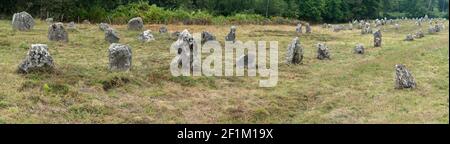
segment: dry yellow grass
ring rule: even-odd
[[[78,25],[78,31],[69,32],[69,43],[48,42],[47,37],[47,23],[39,21],[35,29],[29,32],[18,32],[11,30],[10,21],[0,21],[0,123],[448,123],[449,73],[449,34],[447,30],[412,42],[403,41],[406,34],[415,32],[417,28],[412,22],[404,23],[399,31],[394,30],[393,26],[385,26],[383,33],[383,48],[373,48],[372,35],[360,35],[360,30],[346,31],[335,33],[328,29],[323,29],[318,26],[313,27],[313,34],[300,36],[300,40],[305,49],[305,59],[302,65],[288,66],[284,64],[285,51],[289,42],[297,35],[294,26],[280,25],[261,26],[257,25],[238,25],[238,39],[243,41],[252,40],[279,41],[279,82],[275,88],[258,88],[258,78],[240,77],[171,77],[169,69],[169,61],[174,57],[169,54],[169,47],[173,40],[169,40],[167,36],[156,34],[160,25],[146,25],[145,28],[153,30],[157,41],[143,44],[136,40],[138,32],[127,31],[126,26],[114,25],[120,34],[122,43],[131,45],[133,52],[133,69],[128,73],[110,73],[107,69],[108,62],[107,51],[109,44],[105,43],[103,33],[94,25]],[[58,72],[50,74],[34,74],[22,75],[15,72],[18,65],[24,57],[30,45],[35,43],[43,43],[48,45],[57,67]],[[413,90],[394,90],[394,64],[403,63],[411,70],[418,84],[418,88]],[[187,28],[192,32],[211,31],[222,42],[230,26],[198,26],[168,25],[170,31],[180,31]],[[326,42],[331,50],[332,60],[321,61],[316,59],[316,42]],[[116,80],[122,78],[130,81],[104,91],[104,83]],[[354,46],[358,43],[363,43],[366,47],[366,55],[352,54]],[[427,31],[427,24],[421,28]]]

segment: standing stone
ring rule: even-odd
[[[405,65],[401,64],[396,64],[398,65],[395,65],[396,72],[395,83],[395,88],[399,89],[410,88],[414,88],[416,87],[416,83],[414,78],[411,73],[407,70]]]
[[[394,30],[399,30],[400,26],[399,24],[395,24],[394,28],[396,29]]]
[[[25,31],[31,30],[34,26],[35,24],[34,20],[32,16],[26,12],[19,12],[21,13],[16,13],[13,15],[12,24],[14,30]]]
[[[441,26],[440,28],[439,24],[437,24],[433,27],[435,27],[435,31],[438,32],[442,31],[441,30]]]
[[[302,33],[302,24],[299,23],[296,28],[296,32],[298,33]]]
[[[327,26],[327,23],[324,23],[322,26],[322,28],[325,28],[323,29],[327,28],[328,24]]]
[[[47,24],[52,24],[54,21],[54,19],[52,18],[48,18],[45,20]]]
[[[381,47],[382,43],[382,37],[381,30],[377,30],[373,35],[374,35],[374,46],[377,47]]]
[[[437,32],[436,28],[434,26],[430,26],[428,30],[428,33],[433,34]]]
[[[203,31],[201,34],[201,38],[202,38],[201,42],[202,44],[208,42],[208,41],[212,41],[216,40],[216,37],[212,34],[206,31]]]
[[[300,64],[302,62],[303,58],[303,47],[301,45],[298,37],[297,37],[295,38],[294,38],[290,44],[289,44],[286,55],[286,63],[289,64]]]
[[[312,33],[312,29],[309,23],[307,23],[306,26],[306,32],[304,32],[309,34]]]
[[[83,24],[91,25],[90,24],[92,23],[88,20],[83,20]]]
[[[408,34],[406,37],[405,41],[414,41],[414,36],[412,34]]]
[[[350,22],[349,21],[348,30],[353,30],[353,24]]]
[[[354,53],[359,54],[364,54],[365,52],[364,45],[362,44],[357,44],[354,50]]]
[[[137,31],[142,30],[144,25],[143,21],[141,17],[137,17],[135,18],[131,18],[133,19],[129,20],[128,25],[128,30],[132,30]]]
[[[99,28],[101,31],[105,31],[109,28],[110,28],[109,24],[105,23],[101,23],[99,24]]]
[[[55,23],[49,26],[48,33],[48,39],[51,41],[59,41],[68,42],[68,34],[64,27],[64,24],[59,22],[60,23]]]
[[[193,69],[197,69],[201,68],[201,65],[199,60],[198,62],[199,57],[197,52],[198,52],[197,42],[194,39],[187,29],[186,29],[182,32],[181,32],[179,36],[177,41],[173,44],[171,48],[178,52],[177,55],[178,58],[176,62],[179,66],[183,66],[183,61],[188,62],[189,62],[190,66],[188,67],[184,67],[184,68],[192,70]]]
[[[168,30],[167,26],[164,25],[160,27],[159,32],[161,34],[163,34],[168,32]]]
[[[147,30],[145,31],[138,36],[138,40],[142,42],[147,42],[154,41],[155,39],[153,35],[151,30]]]
[[[75,22],[71,21],[73,22],[71,22],[67,24],[67,29],[70,30],[75,30],[76,28],[76,26]]]
[[[124,45],[116,43],[114,43],[110,45],[109,50],[109,70],[112,71],[129,71],[132,65],[132,53],[131,49],[128,45]]]
[[[33,44],[28,52],[26,57],[20,65],[19,64],[18,71],[21,73],[28,73],[34,71],[44,71],[53,70],[54,66],[52,57],[48,51],[48,46],[44,44]]]
[[[244,68],[248,68],[252,69],[256,68],[256,56],[252,54],[245,54],[247,55],[243,55],[239,57],[237,63],[236,61],[236,66],[239,68],[243,69]]]
[[[105,32],[105,40],[110,43],[118,43],[120,39],[115,30],[111,28],[108,28]]]
[[[330,59],[330,54],[328,48],[325,43],[318,43],[317,46],[317,55],[318,53],[317,57],[319,60]]]
[[[337,25],[333,26],[333,32],[339,32],[339,31],[343,30],[342,26],[340,25]]]
[[[417,31],[415,35],[416,35],[416,38],[423,38],[424,36],[424,32],[423,34],[422,30],[418,30],[420,31]]]
[[[234,43],[236,40],[236,28],[237,30],[236,26],[232,26],[230,29],[230,31],[226,37],[225,38],[226,41],[232,41]]]

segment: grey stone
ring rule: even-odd
[[[322,60],[326,59],[330,59],[330,55],[327,45],[324,43],[318,43],[317,46],[317,59]]]
[[[298,33],[302,33],[302,24],[299,23],[296,28],[296,32]]]
[[[112,71],[128,71],[131,69],[132,63],[132,52],[130,46],[116,43],[114,43],[110,45],[109,50],[109,70]]]
[[[420,31],[417,31],[415,35],[416,35],[416,38],[421,38],[425,37],[425,36],[422,30],[418,30]]]
[[[71,21],[73,22],[71,22],[67,24],[67,29],[70,30],[75,30],[76,28],[76,26],[75,22]]]
[[[105,32],[105,40],[110,43],[118,43],[120,39],[118,35],[114,29],[110,28],[108,28]]]
[[[105,31],[109,28],[110,28],[109,24],[105,23],[101,23],[99,24],[99,28],[101,31]]]
[[[395,88],[399,89],[412,88],[416,88],[416,83],[414,78],[411,73],[407,70],[406,66],[402,64],[399,64],[395,65],[396,74],[395,81]]]
[[[203,31],[201,34],[201,38],[202,38],[201,42],[202,44],[208,42],[208,41],[212,41],[216,40],[216,38],[213,34],[206,31]]]
[[[52,18],[48,18],[45,20],[47,24],[52,24],[54,21],[54,19]]]
[[[364,54],[365,53],[365,49],[363,44],[357,44],[354,50],[354,53],[359,54]]]
[[[83,20],[83,24],[91,25],[90,24],[92,23],[88,20]]]
[[[405,41],[414,41],[414,36],[412,34],[408,34],[406,37]]]
[[[307,22],[306,27],[305,33],[309,33],[308,34],[312,33],[312,29],[309,23],[308,24]]]
[[[64,24],[59,22],[60,23],[55,23],[49,26],[48,33],[48,39],[51,41],[57,41],[68,42],[68,34],[64,27]]]
[[[53,60],[48,50],[48,46],[44,44],[33,44],[28,52],[26,57],[18,67],[18,71],[22,73],[28,73],[34,71],[50,71],[54,69],[54,67]]]
[[[374,38],[374,46],[377,47],[381,47],[382,43],[382,35],[381,30],[378,30],[373,34]]]
[[[138,40],[142,42],[147,42],[154,41],[155,39],[153,35],[151,30],[147,30],[143,32],[138,36]]]
[[[436,28],[434,26],[430,26],[428,30],[428,33],[433,34],[437,32]]]
[[[292,40],[292,41],[289,45],[287,49],[286,58],[286,63],[289,64],[300,64],[302,62],[303,58],[303,47],[301,45],[298,37],[297,37]]]
[[[187,29],[183,30],[178,37],[178,40],[172,45],[172,49],[173,49],[178,52],[177,53],[177,57],[180,58],[176,60],[180,67],[181,66],[183,65],[183,61],[188,62],[189,62],[189,68],[187,65],[183,68],[191,69],[191,70],[195,68],[197,69],[201,68],[201,63],[200,65],[200,61],[196,60],[200,58],[196,52],[198,52],[197,42],[194,39]]]
[[[13,15],[12,24],[14,30],[25,31],[32,30],[35,24],[34,20],[32,16],[26,12],[19,12],[21,13],[16,13]]]
[[[161,34],[169,32],[168,31],[168,30],[167,26],[161,26],[159,30],[160,35]]]
[[[399,30],[400,29],[400,25],[399,24],[395,24],[394,28],[396,29],[394,30]]]
[[[232,41],[234,43],[236,40],[236,28],[237,30],[236,26],[232,26],[230,29],[230,31],[226,37],[225,38],[226,41]]]
[[[144,23],[141,17],[137,17],[135,18],[131,18],[133,19],[129,20],[128,25],[128,30],[132,30],[137,31],[142,30],[144,26]]]

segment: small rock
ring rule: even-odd
[[[406,37],[405,41],[414,41],[414,36],[412,34],[408,34]]]
[[[237,30],[236,26],[232,26],[230,29],[230,31],[226,37],[225,38],[226,41],[232,41],[234,43],[236,40],[236,28]]]
[[[138,40],[142,42],[147,42],[154,41],[155,39],[153,35],[151,30],[147,30],[145,31],[138,36]]]
[[[105,31],[109,28],[110,28],[109,24],[105,23],[101,23],[99,24],[99,28],[101,31]]]
[[[357,44],[354,50],[355,53],[358,54],[364,54],[365,52],[364,45],[362,44]]]
[[[28,52],[26,57],[20,65],[19,64],[18,71],[21,73],[28,73],[34,71],[46,71],[53,70],[54,66],[52,57],[48,51],[48,46],[44,44],[33,44]]]
[[[120,39],[118,35],[114,29],[110,28],[108,28],[105,32],[105,40],[110,43],[118,43]]]
[[[216,37],[212,34],[206,31],[203,31],[201,35],[202,40],[201,41],[202,44],[208,42],[208,41],[212,41],[216,40]]]
[[[164,25],[160,27],[159,32],[161,34],[163,34],[168,32],[168,30],[167,26]]]

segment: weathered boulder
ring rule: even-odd
[[[47,24],[52,24],[54,21],[54,19],[52,18],[48,18],[45,20]]]
[[[168,31],[168,30],[167,26],[164,25],[160,27],[159,32],[161,34],[169,32]]]
[[[105,32],[105,40],[110,43],[118,43],[120,39],[118,35],[114,29],[110,28],[108,28]]]
[[[434,26],[430,26],[428,30],[429,35],[430,34],[433,34],[437,32],[436,28]]]
[[[33,44],[28,52],[26,57],[21,64],[20,64],[18,68],[18,72],[23,73],[27,73],[35,71],[50,71],[54,69],[53,59],[52,58],[48,50],[48,46],[44,44]]]
[[[236,26],[232,26],[230,29],[230,31],[226,37],[225,38],[226,41],[232,41],[234,43],[236,40],[236,28],[237,30]]]
[[[145,31],[140,34],[139,33],[138,40],[142,42],[147,42],[154,41],[155,39],[153,35],[151,30],[147,30]]]
[[[67,29],[70,30],[76,30],[76,26],[75,22],[71,21],[73,22],[68,23],[67,25]]]
[[[19,12],[21,13],[16,13],[13,15],[12,24],[14,30],[25,31],[32,30],[35,24],[34,20],[32,16],[26,12]]]
[[[116,43],[114,43],[110,45],[109,50],[109,70],[112,71],[128,71],[131,69],[132,63],[132,53],[131,48],[130,46]]]
[[[364,54],[365,53],[365,49],[363,44],[357,44],[354,50],[354,53],[359,54]]]
[[[333,28],[333,32],[338,32],[344,29],[341,25],[334,25]]]
[[[99,24],[99,28],[101,31],[105,31],[109,28],[110,28],[109,24],[105,23],[101,23]]]
[[[312,33],[312,29],[309,23],[306,23],[306,28],[305,33],[309,33],[308,34]]]
[[[302,33],[302,24],[299,23],[296,28],[296,32],[298,33]]]
[[[202,44],[208,42],[208,41],[212,41],[216,40],[216,38],[213,34],[206,31],[203,31],[201,34],[201,40],[202,38],[201,42]]]
[[[68,34],[64,27],[64,24],[59,22],[60,23],[55,23],[49,26],[48,33],[48,39],[51,41],[57,41],[68,42]]]
[[[292,40],[292,41],[289,45],[287,49],[286,58],[286,63],[289,64],[300,64],[302,62],[303,58],[303,47],[301,45],[298,37],[297,37]]]
[[[416,83],[414,78],[411,73],[407,70],[406,66],[402,64],[399,64],[395,65],[396,74],[395,79],[395,88],[399,89],[410,88],[416,88]]]
[[[415,35],[416,35],[416,38],[421,38],[425,37],[425,36],[422,30],[418,30],[420,31],[417,31]]]
[[[406,37],[405,41],[414,41],[414,36],[412,34],[408,34]]]
[[[128,25],[128,30],[132,30],[137,31],[142,30],[144,26],[144,23],[141,17],[135,17],[137,18],[133,18],[129,20]]]
[[[83,20],[83,24],[91,25],[90,24],[92,23],[88,20]]]
[[[327,45],[324,43],[318,43],[317,46],[317,59],[322,60],[326,59],[330,59],[330,55]]]
[[[374,46],[377,47],[381,47],[382,43],[382,35],[381,30],[378,30],[373,34],[374,38]]]
[[[197,46],[197,43],[187,29],[183,30],[178,37],[178,40],[174,43],[173,43],[171,48],[178,52],[177,55],[178,58],[176,62],[181,66],[184,68],[192,70],[192,69],[197,68],[201,68],[201,63],[196,59],[199,59],[198,53],[195,53],[199,50]],[[183,61],[188,62],[189,62],[189,66],[187,65],[183,66]]]

